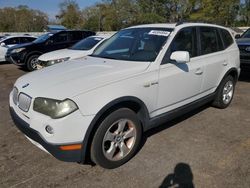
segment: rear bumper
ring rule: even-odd
[[[71,162],[80,162],[84,161],[82,155],[82,151],[81,149],[77,150],[61,150],[60,147],[61,145],[50,144],[43,139],[37,131],[31,128],[30,127],[28,123],[27,123],[18,116],[15,112],[11,106],[10,108],[10,113],[13,120],[18,129],[23,133],[29,138],[39,144],[47,151],[56,158],[62,161]]]

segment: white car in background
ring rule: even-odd
[[[81,58],[86,56],[92,54],[96,47],[98,46],[108,38],[112,35],[99,35],[97,36],[91,36],[80,41],[75,44],[71,47],[70,48],[62,49],[46,53],[42,55],[38,58],[38,62],[37,69],[43,68],[49,66],[69,60],[71,60]]]
[[[31,42],[37,38],[33,36],[23,35],[25,36],[5,36],[1,38],[0,39],[0,62],[5,61],[5,55],[7,51],[7,49],[15,45],[20,44],[27,43]]]

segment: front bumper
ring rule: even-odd
[[[84,161],[84,159],[82,155],[82,150],[61,150],[60,147],[62,145],[53,144],[46,142],[40,135],[37,131],[29,127],[31,126],[23,120],[17,115],[12,107],[10,107],[10,113],[13,120],[19,130],[23,133],[29,138],[38,143],[46,150],[52,155],[56,158],[62,161],[71,162],[80,162]]]
[[[11,54],[7,53],[5,57],[6,61],[7,61],[11,63],[19,66],[25,65],[24,56],[23,54],[15,53]]]
[[[249,59],[242,59],[244,58],[240,59],[241,66],[242,65],[249,65],[250,67],[250,56]]]

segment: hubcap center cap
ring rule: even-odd
[[[123,139],[122,138],[119,134],[118,136],[116,136],[115,140],[117,141],[115,142],[119,142]]]

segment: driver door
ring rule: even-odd
[[[160,67],[159,74],[159,84],[157,104],[157,109],[152,116],[156,116],[174,109],[189,103],[195,100],[199,94],[201,90],[203,75],[203,70],[204,68],[202,62],[198,57],[198,47],[197,40],[196,27],[188,27],[190,28],[185,28],[178,32],[176,36],[173,40],[166,54]],[[190,55],[190,62],[186,63],[178,63],[174,61],[170,60],[170,55],[175,51],[188,51]]]

